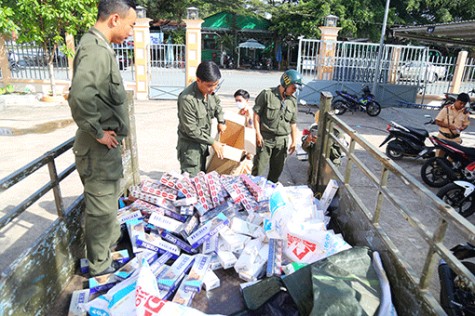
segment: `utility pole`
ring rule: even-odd
[[[386,0],[385,12],[384,17],[382,28],[380,41],[377,59],[376,63],[376,67],[374,76],[374,80],[372,90],[373,94],[376,94],[376,90],[377,84],[379,80],[380,65],[382,57],[383,50],[384,40],[386,29],[388,14],[390,2],[390,0]]]

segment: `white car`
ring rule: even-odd
[[[446,73],[446,67],[442,66],[437,66],[429,62],[417,61],[412,61],[402,66],[398,73],[399,80],[422,81],[426,78],[428,82],[434,82],[440,79],[445,77]]]

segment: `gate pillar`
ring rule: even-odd
[[[149,25],[150,19],[144,17],[140,17],[136,19],[136,23],[134,27],[134,68],[135,66],[136,96],[137,100],[148,100],[149,92],[149,82],[148,69],[149,65],[148,61],[149,55],[148,51],[150,46],[150,34]]]
[[[187,86],[196,80],[196,70],[201,61],[201,24],[205,21],[198,18],[198,11],[195,7],[191,7],[187,9],[188,12],[187,17],[184,21],[186,24],[186,40],[185,57],[186,61],[185,70],[185,86]]]
[[[461,83],[463,74],[465,68],[466,62],[468,56],[468,52],[466,51],[460,51],[458,55],[455,68],[450,90],[448,91],[451,93],[459,93]]]
[[[322,80],[332,80],[333,74],[333,69],[336,46],[336,42],[338,33],[341,28],[336,26],[337,16],[330,15],[325,18],[324,26],[320,26],[319,28],[321,31],[321,39],[322,41],[319,52],[319,60],[317,70],[317,79]]]

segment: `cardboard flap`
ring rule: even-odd
[[[245,127],[244,134],[244,150],[248,153],[255,155],[256,153],[256,133],[254,128],[251,128]]]

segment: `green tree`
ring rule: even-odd
[[[11,31],[12,26],[17,29],[17,42],[22,43],[28,43],[33,42],[42,47],[43,52],[47,61],[50,79],[51,89],[52,93],[55,94],[55,82],[53,68],[53,63],[54,55],[58,48],[63,46],[65,42],[65,34],[76,35],[78,32],[83,31],[94,24],[97,14],[97,0],[8,0],[2,5],[16,13],[7,17],[7,23],[0,21],[0,31],[3,33]],[[71,52],[64,51],[69,55]]]
[[[142,0],[138,2],[147,9],[147,16],[153,20],[164,19],[168,19],[180,21],[186,18],[186,9],[189,7],[197,7],[200,11],[200,17],[203,18],[218,12],[224,11],[228,11],[236,13],[244,12],[245,0],[237,0],[233,1],[223,0],[208,0],[210,1],[198,0],[172,1],[165,0]]]
[[[13,15],[14,17],[14,12],[12,8],[4,5],[4,2],[0,0],[0,33],[4,34],[5,35],[10,35],[17,30],[17,26],[12,20]]]

